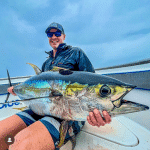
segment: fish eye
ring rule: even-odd
[[[106,85],[104,85],[99,89],[99,93],[101,97],[106,97],[107,96],[111,93],[111,89]]]

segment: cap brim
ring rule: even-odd
[[[49,33],[51,29],[56,29],[62,33],[64,34],[62,31],[55,27],[48,27],[50,28],[46,29],[45,33]]]

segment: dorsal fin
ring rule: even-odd
[[[35,72],[38,76],[41,72],[41,70],[35,65],[30,63],[26,63],[32,66],[35,71]]]

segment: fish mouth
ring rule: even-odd
[[[117,108],[115,107],[119,108],[122,104],[123,99],[125,96],[126,95],[134,88],[129,87],[131,88],[127,88],[126,92],[117,99],[116,100],[112,100],[112,105],[113,103],[114,107],[113,109]]]
[[[112,102],[113,106],[114,104],[114,108],[110,111],[110,115],[114,116],[118,115],[131,113],[136,112],[147,110],[149,109],[149,107],[143,104],[138,103],[122,99],[126,96],[124,95],[126,95],[133,89],[137,86],[130,86],[126,88],[128,89],[127,90],[122,96],[117,99],[113,101]]]
[[[113,116],[124,114],[136,112],[147,110],[150,108],[146,105],[145,105],[138,103],[130,101],[124,100],[122,98],[120,107],[116,107],[109,113]]]

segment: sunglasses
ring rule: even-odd
[[[55,31],[57,32],[48,32],[47,35],[49,38],[53,36],[53,33],[56,37],[60,37],[61,36],[61,32],[59,31]]]

